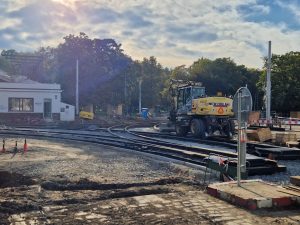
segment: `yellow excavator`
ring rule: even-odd
[[[90,104],[89,105],[82,107],[82,109],[80,111],[79,116],[81,119],[92,120],[94,119],[93,106],[94,105]]]
[[[171,80],[170,90],[173,101],[173,107],[170,113],[169,120],[175,124],[175,131],[178,136],[186,136],[189,131],[194,137],[205,138],[216,134],[231,137],[234,132],[234,124],[232,118],[234,114],[233,111],[233,100],[230,98],[221,96],[211,97],[206,96],[205,89],[200,82],[176,80]]]

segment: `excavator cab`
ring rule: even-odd
[[[195,99],[201,98],[205,96],[205,89],[204,87],[192,86],[187,86],[178,89],[177,102],[177,107],[176,107],[179,114],[182,113],[188,113],[192,111],[192,101]]]

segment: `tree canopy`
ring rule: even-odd
[[[112,39],[90,39],[85,33],[80,33],[79,36],[70,35],[64,38],[64,43],[60,44],[55,50],[55,53],[57,61],[57,71],[59,71],[59,75],[57,79],[64,90],[64,99],[69,102],[74,102],[75,96],[74,88],[75,86],[76,62],[77,58],[79,62],[79,81],[80,85],[79,89],[80,95],[80,102],[86,102],[94,104],[97,104],[105,93],[102,93],[103,88],[105,83],[119,75],[130,66],[131,60],[128,56],[124,54],[120,44],[118,44]]]
[[[250,69],[243,65],[237,65],[231,58],[219,58],[215,59],[199,58],[190,66],[181,65],[172,69],[164,68],[153,55],[140,61],[135,61],[123,51],[121,44],[112,39],[91,39],[83,32],[78,35],[67,35],[57,47],[42,47],[36,51],[27,53],[10,50],[3,51],[4,55],[0,57],[0,69],[11,75],[27,75],[30,79],[42,82],[55,82],[61,84],[63,90],[62,99],[68,103],[75,104],[76,60],[79,60],[79,81],[80,101],[81,105],[92,104],[103,108],[108,104],[114,105],[125,104],[127,112],[135,112],[138,107],[139,80],[142,80],[142,106],[152,108],[160,105],[167,109],[170,105],[169,87],[171,79],[189,80],[201,82],[206,88],[207,94],[213,96],[218,92],[228,95],[233,95],[239,87],[247,85],[253,96],[255,109],[262,109],[266,73],[264,67],[262,70]],[[283,55],[273,55],[272,62],[272,110],[283,112],[294,110],[300,110],[299,102],[300,98],[300,52],[291,52]]]
[[[271,92],[272,95],[271,100],[271,110],[282,112],[296,111],[300,111],[300,56],[300,52],[290,52],[283,55],[272,55],[271,80],[272,85]],[[261,75],[260,79],[257,85],[262,92],[264,90],[266,83],[266,70]],[[267,65],[267,59],[265,59],[265,69]]]
[[[205,86],[208,94],[211,95],[215,95],[219,91],[227,95],[234,95],[239,87],[247,85],[251,92],[256,92],[256,87],[255,85],[259,77],[259,71],[247,69],[244,65],[237,65],[232,59],[228,58],[219,58],[212,60],[201,58],[192,64],[189,69],[191,76],[192,80],[198,81],[203,83],[203,86]]]
[[[215,96],[217,92],[221,92],[227,96],[234,95],[238,88],[242,87],[247,85],[252,93],[256,93],[257,91],[256,83],[259,78],[260,72],[259,70],[249,69],[242,65],[237,65],[234,61],[229,58],[219,58],[212,60],[205,58],[200,58],[187,68],[184,65],[174,68],[171,73],[170,79],[175,79],[188,81],[189,80],[200,82],[206,89],[206,93],[211,96]],[[167,87],[164,92],[167,97]]]

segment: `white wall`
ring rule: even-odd
[[[0,112],[9,112],[8,105],[8,98],[34,98],[34,113],[44,113],[44,99],[52,99],[52,113],[60,113],[61,101],[61,92],[60,85],[56,84],[42,84],[38,83],[36,84],[10,83],[0,82]]]
[[[71,105],[65,103],[61,103],[61,107],[60,118],[61,121],[74,121],[75,119],[75,107]]]

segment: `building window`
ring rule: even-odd
[[[14,112],[33,112],[33,98],[9,98],[9,111]]]

